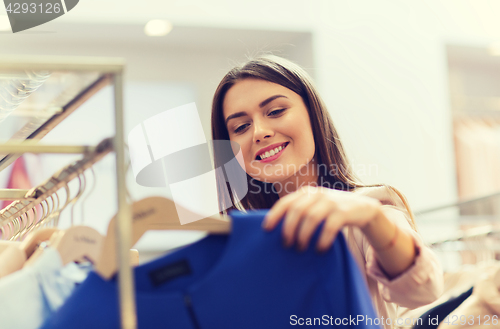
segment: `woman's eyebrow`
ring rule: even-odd
[[[260,103],[259,106],[261,108],[265,106],[274,100],[281,97],[287,98],[286,96],[282,95],[275,95],[268,98]],[[237,118],[242,116],[246,116],[248,114],[245,112],[237,112],[235,113],[230,115],[226,118],[225,123],[227,126],[227,122],[231,119]]]
[[[230,115],[226,118],[225,123],[227,126],[228,121],[231,119],[237,118],[242,116],[246,116],[248,114],[245,112],[237,112],[235,113]]]
[[[260,109],[261,108],[265,106],[274,100],[281,97],[287,98],[286,96],[282,95],[276,95],[272,96],[263,101],[259,104]]]

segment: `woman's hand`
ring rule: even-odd
[[[317,243],[317,250],[322,252],[331,247],[340,229],[345,225],[353,225],[362,228],[378,215],[382,204],[376,199],[348,192],[321,187],[307,186],[283,197],[270,209],[263,223],[263,227],[269,231],[275,228],[281,219],[285,216],[283,227],[284,246],[289,247],[295,243],[295,237],[297,237],[297,249],[306,250],[309,242],[319,225],[325,220],[324,226]]]

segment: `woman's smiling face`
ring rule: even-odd
[[[301,97],[291,90],[278,84],[255,78],[246,78],[235,83],[227,92],[223,101],[223,115],[229,135],[230,140],[240,144],[246,171],[251,177],[260,181],[271,183],[281,182],[293,175],[313,159],[315,152],[315,145],[308,111]]]

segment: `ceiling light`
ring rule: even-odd
[[[162,36],[166,35],[171,31],[173,27],[171,23],[169,21],[154,19],[156,20],[152,20],[147,23],[144,29],[145,34],[149,36]]]
[[[492,43],[488,48],[489,54],[493,56],[500,56],[500,42],[498,43]]]
[[[10,22],[7,16],[0,15],[0,31],[12,31],[11,28]]]

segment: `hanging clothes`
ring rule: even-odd
[[[452,272],[448,272],[444,273],[444,292],[435,302],[416,308],[411,309],[407,308],[402,308],[399,313],[398,317],[414,325],[418,324],[417,319],[421,318],[423,314],[429,313],[432,309],[437,307],[448,301],[458,297],[468,291],[478,283],[483,275],[490,275],[498,269],[499,264],[495,261],[488,262],[484,262],[479,264],[471,265],[470,264],[464,265]],[[434,320],[433,323],[437,323]]]
[[[284,249],[282,243],[281,222],[275,230],[266,233],[260,226],[267,211],[259,210],[246,213],[234,211],[230,214],[232,218],[232,231],[230,235],[210,235],[199,241],[162,258],[134,269],[138,323],[138,328],[188,328],[221,329],[290,328],[300,324],[313,323],[317,326],[332,327],[342,325],[363,328],[380,328],[364,279],[348,249],[341,232],[331,249],[321,255],[311,247],[302,254],[293,249]],[[107,282],[95,273],[91,273],[87,279],[58,311],[44,324],[43,329],[69,328],[78,329],[120,328],[119,319],[118,292],[116,277]],[[311,241],[311,246],[316,244],[320,230],[319,228]]]
[[[483,276],[480,280],[474,287],[472,295],[457,307],[454,311],[449,314],[447,319],[440,323],[437,329],[459,329],[498,328],[500,325],[500,265],[497,263],[496,272]]]
[[[0,180],[6,189],[23,189],[28,190],[32,188],[34,182],[40,181],[41,171],[41,165],[39,156],[34,154],[23,154],[22,156],[15,160],[13,164],[9,166],[10,172],[8,173],[8,177],[1,177],[3,172],[0,172]],[[1,209],[5,208],[14,201],[9,200],[1,201]],[[26,220],[26,225],[32,225],[34,216],[29,216]],[[42,213],[42,206],[37,204],[36,209],[38,213]],[[9,225],[5,225],[3,229],[8,232],[12,229]],[[2,236],[2,240],[6,238]],[[2,180],[6,178],[6,181]]]
[[[456,161],[458,189],[460,199],[467,199],[481,196],[496,192],[500,190],[500,173],[498,169],[500,165],[500,140],[499,136],[500,128],[500,123],[493,121],[489,121],[476,118],[462,118],[456,120],[454,126],[454,134]]]
[[[77,284],[85,280],[92,267],[86,264],[78,265],[73,263],[63,266],[60,255],[55,249],[48,247],[32,266],[24,268],[1,279],[0,280],[0,328],[5,329],[37,329],[60,307],[71,294]]]
[[[461,304],[472,294],[473,288],[470,288],[465,292],[456,297],[451,298],[445,302],[441,304],[434,307],[420,317],[421,321],[417,321],[417,324],[412,329],[434,329],[438,328],[439,323],[443,321],[447,316]]]

